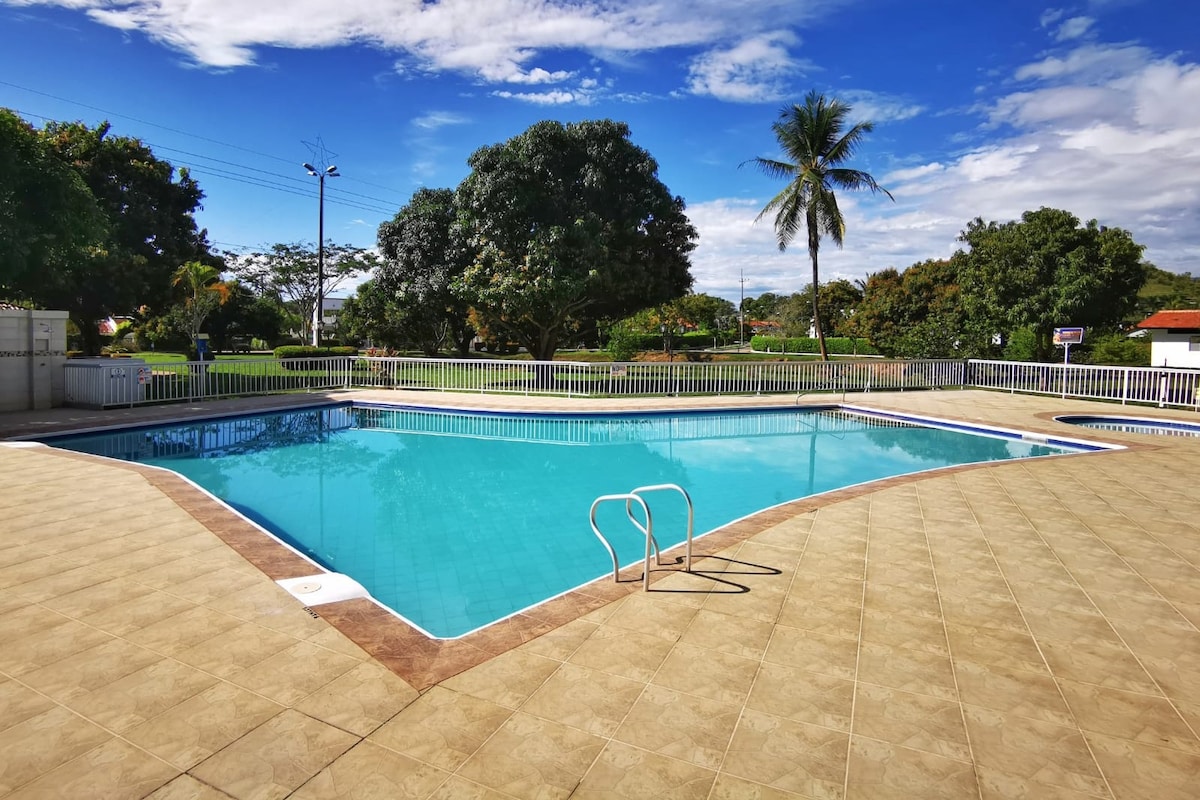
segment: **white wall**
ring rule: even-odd
[[[1200,333],[1171,333],[1161,330],[1154,330],[1150,332],[1152,337],[1150,366],[1155,367],[1162,366],[1182,368],[1200,368]],[[1199,342],[1193,346],[1192,340]]]
[[[68,313],[64,311],[36,311],[0,309],[0,411],[43,409],[62,405],[64,397],[64,376],[63,369],[66,359],[66,328]]]

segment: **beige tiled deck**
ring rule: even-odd
[[[597,588],[550,613],[449,651],[408,636],[364,629],[359,606],[304,609],[270,579],[306,568],[228,521],[228,513],[169,478],[47,449],[0,447],[0,797],[378,798],[1196,798],[1200,784],[1200,440],[1104,433],[1130,450],[947,471],[850,490],[776,510],[720,540],[726,547],[698,564],[701,575],[665,573],[649,594]],[[1085,433],[1050,420],[1052,413],[1119,411],[1112,406],[976,392],[855,395],[853,403],[1071,436]],[[176,409],[0,416],[3,435],[106,423],[113,416],[195,415],[237,406],[229,403]],[[428,404],[569,409],[629,406],[625,403],[387,393],[385,399]],[[780,400],[737,398],[633,405],[753,404]],[[371,656],[328,623],[331,618],[373,651]]]

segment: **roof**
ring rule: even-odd
[[[1137,328],[1152,329],[1200,329],[1200,309],[1192,310],[1165,310],[1159,311],[1137,324]]]

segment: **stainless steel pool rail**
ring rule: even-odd
[[[650,584],[650,560],[653,552],[656,564],[662,565],[660,548],[653,534],[653,520],[651,509],[641,494],[666,490],[679,492],[685,500],[688,512],[685,549],[684,571],[691,572],[692,546],[694,530],[694,507],[688,492],[677,484],[659,484],[638,487],[627,493],[603,495],[596,498],[591,505],[589,516],[592,531],[608,551],[612,560],[614,582],[619,582],[619,561],[615,550],[599,528],[596,519],[597,510],[605,502],[624,501],[627,518],[645,536],[646,542],[644,561],[643,590],[648,591]],[[645,525],[632,512],[635,503],[641,507],[645,517]]]

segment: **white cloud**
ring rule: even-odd
[[[1063,9],[1047,9],[1041,16],[1039,20],[1041,27],[1046,28],[1053,24],[1063,17],[1065,13]]]
[[[1071,69],[1017,70],[1027,83],[986,110],[988,140],[964,151],[877,175],[896,198],[896,204],[862,194],[838,195],[847,224],[844,250],[824,241],[820,251],[821,279],[856,278],[889,266],[901,269],[919,261],[950,256],[958,246],[957,235],[974,216],[1005,222],[1043,206],[1067,209],[1082,219],[1130,230],[1135,240],[1147,247],[1146,258],[1162,268],[1197,273],[1200,262],[1200,185],[1194,177],[1200,174],[1200,64],[1150,56],[1143,48],[1084,46],[1057,59]],[[747,274],[747,294],[797,292],[811,280],[803,239],[779,254],[769,219],[752,224],[767,196],[755,200],[721,199],[689,205],[688,212],[702,237],[693,258],[696,289],[737,300],[739,269]],[[1098,65],[1127,64],[1123,73]]]
[[[1077,16],[1065,20],[1055,33],[1054,37],[1056,41],[1067,41],[1077,39],[1086,35],[1091,29],[1095,22],[1093,18],[1082,16]]]
[[[554,90],[554,91],[535,93],[516,93],[508,91],[496,91],[491,94],[497,97],[516,100],[537,105],[561,105],[575,103],[586,105],[591,101],[589,95],[563,90]]]
[[[543,67],[536,62],[547,52],[577,50],[605,59],[676,47],[712,47],[737,37],[751,37],[767,28],[784,29],[810,19],[834,5],[828,0],[756,0],[751,14],[744,3],[721,0],[695,0],[689,3],[645,3],[640,0],[338,0],[259,0],[247,3],[242,0],[9,0],[18,4],[56,6],[83,11],[96,22],[129,32],[138,31],[208,67],[231,68],[253,64],[260,50],[271,47],[310,49],[361,43],[399,54],[399,70],[455,71],[473,75],[489,83],[541,84],[561,82],[572,76],[568,71]]]
[[[917,116],[925,110],[922,106],[913,103],[903,98],[885,93],[859,89],[849,89],[839,92],[840,97],[852,106],[852,115],[855,120],[869,120],[876,123],[905,120]]]
[[[466,116],[454,112],[442,111],[430,111],[414,119],[412,123],[415,127],[426,130],[436,130],[446,126],[466,124],[470,121]]]
[[[699,95],[710,95],[722,100],[737,102],[760,102],[777,100],[786,95],[788,88],[787,79],[800,71],[806,66],[789,54],[787,47],[797,43],[796,37],[786,32],[773,32],[747,38],[730,48],[715,48],[696,58],[690,66],[688,88],[691,93]]]

